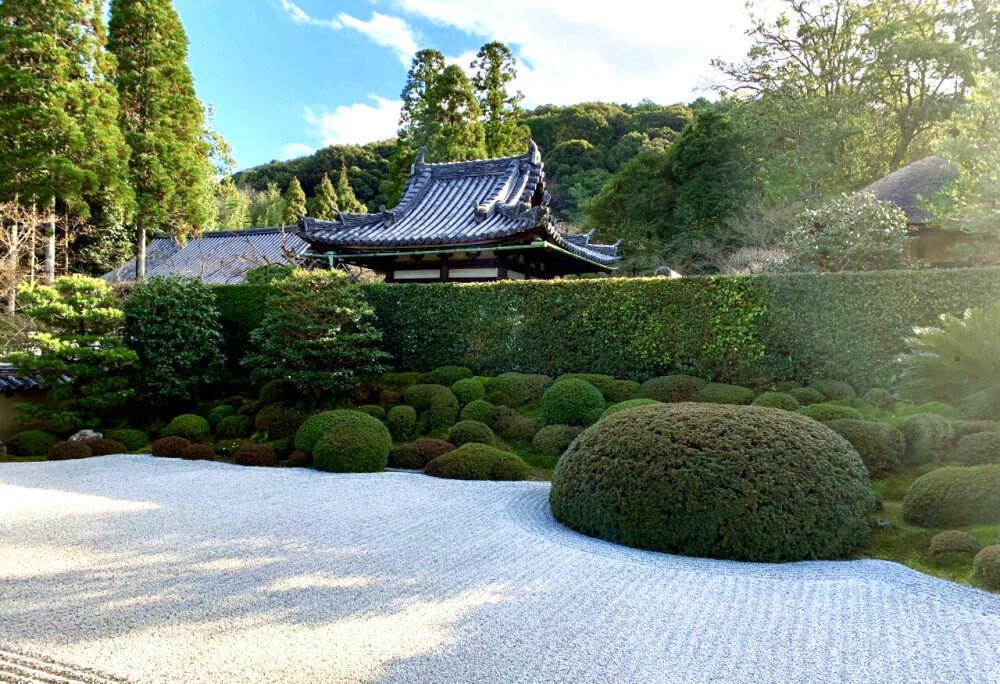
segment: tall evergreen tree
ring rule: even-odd
[[[103,3],[98,0],[5,0],[0,3],[0,192],[4,199],[14,199],[26,205],[50,206],[52,217],[46,230],[45,261],[47,280],[53,280],[55,269],[55,213],[89,219],[92,204],[101,203],[109,214],[130,209],[131,193],[124,179],[130,153],[117,126],[118,98],[109,80],[114,64],[104,50],[107,38],[103,20]]]
[[[289,226],[298,224],[298,215],[306,215],[308,211],[306,203],[306,196],[297,177],[293,177],[291,181],[284,197],[285,203],[282,219],[282,226]]]
[[[492,42],[483,46],[470,66],[477,71],[472,80],[483,117],[486,153],[488,157],[510,156],[522,153],[525,147],[525,140],[530,134],[528,128],[519,121],[523,113],[519,103],[525,98],[520,91],[510,94],[507,89],[508,84],[514,81],[517,75],[516,66],[517,62],[506,45],[499,42]]]
[[[357,199],[350,184],[346,171],[346,167],[342,164],[336,189],[339,210],[345,212],[367,214],[367,209],[366,205]]]
[[[333,185],[330,180],[328,174],[324,173],[315,190],[315,195],[311,203],[309,215],[315,218],[323,220],[333,220],[339,208],[338,197]]]
[[[431,118],[427,126],[430,132],[430,139],[427,150],[431,160],[438,162],[465,161],[485,158],[487,154],[485,144],[485,128],[480,120],[481,111],[470,82],[462,69],[456,65],[448,65],[441,74],[431,91],[431,97],[428,107]]]
[[[212,168],[209,157],[212,148],[205,130],[205,110],[195,93],[192,75],[187,64],[187,36],[170,0],[112,0],[109,49],[118,59],[118,72],[115,80],[121,104],[120,125],[133,152],[130,167],[130,181],[136,192],[137,208],[133,223],[136,237],[137,280],[145,275],[145,238],[150,230],[168,230],[181,239],[192,233],[197,234],[210,219],[210,206],[205,200],[211,194]]]

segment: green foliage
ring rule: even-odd
[[[461,420],[475,420],[489,425],[493,423],[496,411],[496,407],[489,402],[480,399],[471,402],[462,409],[460,416]]]
[[[284,279],[290,276],[295,269],[293,265],[271,264],[253,268],[246,272],[245,277],[245,284],[257,286],[261,285],[269,285],[276,281]]]
[[[975,557],[973,567],[973,577],[978,585],[990,591],[1000,591],[1000,544],[984,547]]]
[[[25,284],[17,289],[25,314],[51,331],[31,334],[31,345],[38,351],[24,351],[11,353],[6,358],[26,375],[41,375],[44,385],[49,388],[48,401],[41,405],[23,404],[18,406],[24,414],[35,418],[52,420],[59,428],[92,427],[98,424],[101,412],[121,407],[133,396],[128,377],[137,362],[137,353],[124,346],[118,334],[124,315],[109,285],[102,280],[79,275],[59,277],[52,286]],[[73,377],[72,383],[60,382],[62,376]]]
[[[214,430],[220,423],[224,419],[236,415],[236,409],[232,406],[228,404],[223,404],[212,409],[207,417],[210,427]]]
[[[551,458],[559,458],[576,437],[582,432],[583,428],[578,426],[551,425],[543,428],[536,433],[532,440],[532,447],[538,454]],[[657,403],[650,400],[632,400],[633,401],[648,403]]]
[[[611,376],[591,373],[569,373],[560,376],[557,381],[572,379],[581,380],[590,384],[599,390],[606,402],[620,402],[635,398],[640,386],[637,382],[626,380],[618,380]]]
[[[485,390],[481,382],[477,379],[469,377],[457,381],[451,385],[451,390],[459,401],[461,406],[465,406],[475,401],[484,399],[485,394]]]
[[[123,444],[129,452],[134,452],[138,451],[147,445],[149,441],[149,437],[145,432],[134,429],[122,429],[118,430],[112,430],[105,433],[108,438],[115,440]]]
[[[194,440],[210,434],[211,430],[208,421],[203,417],[193,414],[183,414],[172,419],[163,431],[164,436],[179,436],[190,440]]]
[[[293,438],[305,418],[302,413],[280,405],[273,404],[264,407],[256,414],[253,423],[256,432],[266,433],[271,440]]]
[[[254,417],[246,415],[233,415],[222,419],[218,424],[216,428],[216,434],[221,438],[247,438],[254,432]]]
[[[908,416],[902,423],[900,428],[906,439],[906,448],[903,461],[907,466],[918,466],[933,462],[941,457],[951,446],[954,430],[949,420],[937,414],[918,413]]]
[[[455,424],[448,430],[447,441],[458,447],[468,443],[476,443],[492,445],[494,441],[494,436],[493,432],[488,425],[482,422],[473,420],[464,420]]]
[[[870,535],[868,517],[876,506],[864,465],[847,443],[829,429],[797,414],[764,408],[702,404],[656,404],[617,413],[586,430],[560,459],[553,475],[550,502],[554,517],[574,530],[612,542],[662,552],[760,562],[775,562],[823,558],[838,558],[868,543]]]
[[[434,439],[421,439],[413,442],[395,446],[390,452],[388,459],[388,465],[393,468],[414,469],[422,470],[430,461],[439,456],[454,450],[455,446],[442,440]]]
[[[524,374],[513,372],[505,372],[492,379],[488,386],[486,396],[488,400],[496,404],[517,408],[541,399],[542,395],[553,382],[551,377],[534,374]]]
[[[374,325],[373,308],[365,300],[360,290],[343,272],[297,270],[289,278],[273,283],[274,295],[267,299],[267,312],[260,326],[250,335],[255,347],[244,361],[255,381],[287,379],[301,391],[312,392],[318,397],[323,393],[350,390],[359,384],[359,376],[384,371],[381,363],[387,356],[378,347],[382,336]]]
[[[331,426],[335,425],[338,417],[334,411],[325,411],[308,416],[295,434],[295,449],[311,453],[319,439],[330,432]]]
[[[926,528],[957,527],[981,524],[1000,524],[1000,464],[967,467],[947,467],[934,470],[916,479],[908,490],[903,502],[903,513],[905,521]]]
[[[530,470],[526,463],[515,454],[497,449],[483,444],[470,443],[435,458],[425,466],[424,471],[427,475],[442,478],[466,480],[525,480]]]
[[[166,458],[181,458],[184,449],[191,445],[191,442],[186,438],[178,436],[169,436],[157,440],[153,443],[152,450],[152,456]]]
[[[605,402],[599,390],[592,385],[581,380],[570,379],[557,381],[545,391],[541,398],[540,406],[542,418],[548,423],[566,425],[589,425],[599,420],[605,408]]]
[[[871,479],[881,479],[900,468],[906,445],[905,437],[900,430],[886,424],[853,419],[837,419],[826,422],[827,426],[849,441],[861,458],[869,472]]]
[[[832,380],[820,380],[810,383],[809,387],[813,388],[821,393],[827,401],[832,401],[846,399],[851,399],[857,396],[853,387],[846,383]]]
[[[417,422],[417,415],[416,411],[413,407],[405,405],[402,405],[391,408],[386,417],[386,424],[394,441],[405,441],[410,439],[414,436]]]
[[[932,555],[939,556],[946,554],[975,554],[981,549],[981,544],[973,535],[968,532],[957,530],[949,530],[936,534],[930,541],[930,550]]]
[[[693,400],[700,402],[737,405],[748,405],[754,400],[754,392],[748,388],[742,386],[719,383],[708,383],[699,388]]]
[[[850,407],[829,403],[819,403],[801,407],[795,412],[821,422],[839,420],[863,420],[864,416],[859,410]]]
[[[370,405],[364,405],[357,407],[357,410],[372,416],[384,422],[386,418],[386,410],[380,406],[368,404]]]
[[[284,197],[285,202],[281,225],[284,226],[293,226],[298,224],[298,215],[307,215],[308,211],[306,204],[306,197],[301,185],[297,177],[294,177],[289,185]]]
[[[241,449],[250,443],[249,439],[241,438],[224,438],[216,441],[213,447],[216,454],[220,457],[226,459],[234,458],[238,454]]]
[[[798,401],[800,405],[806,406],[826,402],[826,397],[818,390],[810,386],[805,388],[793,388],[788,391],[788,394]]]
[[[340,211],[354,213],[367,214],[368,212],[366,205],[357,199],[354,192],[348,176],[346,166],[342,164],[339,172],[336,190],[338,201],[338,207]]]
[[[985,420],[977,420],[975,421],[953,421],[954,435],[953,439],[957,442],[966,436],[986,432],[1000,432],[1000,425],[997,421]]]
[[[529,418],[521,415],[514,409],[506,406],[496,406],[491,426],[497,435],[509,442],[530,441],[544,425],[540,419]]]
[[[323,220],[334,220],[339,210],[338,196],[331,181],[327,173],[323,173],[321,178],[315,189],[315,194],[313,199],[309,204],[309,215],[315,218]],[[346,180],[346,170],[342,165],[345,175]],[[351,194],[355,203],[358,201]]]
[[[312,450],[314,466],[318,469],[329,472],[375,472],[383,470],[388,462],[388,456],[392,446],[392,439],[387,428],[382,422],[371,416],[357,411],[335,410],[322,415],[326,415],[323,434],[316,442]],[[295,447],[299,447],[299,439],[297,435]]]
[[[248,444],[239,450],[237,454],[237,464],[245,466],[250,466],[271,467],[277,465],[277,455],[273,447],[267,444]]]
[[[173,399],[190,399],[198,388],[216,380],[224,362],[219,316],[212,290],[199,280],[173,277],[154,277],[140,283],[131,291],[124,304],[124,324],[122,333],[125,344],[136,353],[139,362],[138,395],[146,401],[164,404]]]
[[[652,378],[643,383],[638,392],[638,397],[651,399],[666,403],[673,402],[694,401],[698,392],[706,383],[702,379],[686,375],[670,375]]]
[[[46,460],[55,461],[81,459],[90,457],[93,455],[89,445],[81,441],[70,442],[68,441],[60,441],[53,445],[48,452]]]
[[[602,420],[608,416],[621,411],[630,409],[634,407],[658,403],[655,399],[640,398],[623,401],[615,404],[609,405],[605,410],[601,417]]]
[[[445,366],[431,371],[425,374],[423,379],[423,383],[450,386],[459,381],[464,379],[473,378],[473,371],[463,366]]]
[[[282,378],[269,381],[262,386],[258,396],[258,403],[261,407],[286,401],[290,401],[296,399],[298,395],[297,389],[293,383],[286,379]]]
[[[216,298],[216,305],[219,311],[219,319],[222,326],[225,355],[231,364],[238,364],[246,354],[255,348],[251,340],[251,333],[260,326],[268,309],[260,305],[276,292],[273,287],[262,285],[241,284],[211,286]]]
[[[954,455],[955,460],[964,465],[975,465],[996,464],[1000,463],[1000,433],[994,432],[980,432],[962,437],[958,442]]]
[[[294,444],[294,440],[286,438],[272,441],[267,443],[274,450],[278,460],[287,460],[295,450]]]
[[[51,448],[60,441],[57,436],[49,432],[41,430],[28,430],[15,434],[7,443],[7,451],[14,456],[24,458],[38,458],[46,456]]]
[[[792,394],[781,392],[766,392],[753,399],[753,405],[780,409],[788,411],[795,411],[801,406]]]
[[[409,388],[404,395],[404,401],[426,417],[428,430],[440,430],[449,428],[454,424],[459,414],[460,409],[458,400],[448,388],[441,385],[421,384]]]
[[[934,413],[955,420],[963,420],[968,417],[955,407],[943,402],[935,401],[931,401],[923,403],[916,407],[918,413]]]
[[[517,62],[507,46],[498,42],[492,42],[483,46],[470,66],[475,72],[472,81],[483,117],[485,151],[488,158],[511,156],[522,153],[529,131],[519,120],[523,113],[519,105],[525,96],[519,91],[509,94],[506,87],[517,77],[516,66]]]
[[[986,420],[1000,418],[1000,398],[995,391],[980,391],[972,394],[964,398],[959,402],[958,407],[961,412],[968,417],[977,420]]]

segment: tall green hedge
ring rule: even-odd
[[[241,284],[237,285],[216,285],[211,287],[216,297],[216,306],[219,312],[219,319],[222,326],[227,363],[231,368],[238,368],[239,364],[250,348],[250,333],[260,325],[266,312],[265,300],[274,291],[269,285],[256,285]]]

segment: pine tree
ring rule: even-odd
[[[318,185],[316,186],[315,195],[311,203],[311,207],[309,211],[309,215],[315,218],[323,220],[332,220],[336,218],[336,214],[339,209],[338,196],[329,178],[328,174],[324,173]]]
[[[526,139],[531,133],[519,120],[523,112],[519,104],[525,97],[519,90],[510,96],[506,86],[517,78],[516,60],[506,45],[499,42],[491,42],[480,49],[476,59],[469,66],[477,71],[472,80],[482,112],[487,157],[511,156],[523,153]]]
[[[336,189],[338,201],[339,210],[344,212],[351,213],[368,214],[367,206],[357,199],[349,182],[345,166],[342,165]]]
[[[52,217],[46,230],[45,259],[47,280],[51,281],[55,271],[55,213],[87,220],[94,205],[110,216],[130,211],[132,195],[124,179],[130,153],[117,124],[119,102],[110,80],[114,64],[104,50],[107,39],[103,19],[103,3],[98,0],[4,0],[0,5],[0,191],[5,199],[14,199],[27,206],[50,207]]]
[[[209,159],[211,148],[205,129],[205,110],[195,93],[192,76],[187,65],[187,37],[171,1],[112,0],[109,49],[118,59],[118,72],[115,80],[121,105],[120,125],[133,152],[130,168],[130,181],[136,192],[137,207],[134,223],[137,251],[137,280],[144,276],[146,235],[149,231],[168,229],[181,239],[192,233],[196,235],[209,220],[209,203],[204,200],[211,193],[212,169]]]
[[[431,119],[429,126],[431,137],[427,150],[431,160],[437,162],[463,161],[481,159],[487,156],[485,145],[485,132],[483,124],[480,120],[481,112],[470,82],[462,69],[456,65],[448,65],[433,86],[428,108]]]
[[[306,215],[308,211],[306,204],[306,196],[297,177],[294,176],[284,196],[285,205],[282,217],[282,226],[290,226],[298,224],[298,215]]]

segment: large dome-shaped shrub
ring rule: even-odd
[[[553,384],[553,380],[550,376],[516,373],[510,372],[501,374],[490,381],[487,390],[486,398],[492,403],[515,408],[520,407],[540,399],[545,390]]]
[[[651,399],[661,402],[678,402],[693,401],[698,391],[706,382],[702,379],[686,375],[670,375],[652,378],[643,383],[637,393],[636,397]]]
[[[424,471],[427,475],[443,478],[467,480],[525,480],[530,470],[529,466],[515,454],[477,443],[469,443],[434,459],[427,464]]]
[[[750,389],[742,386],[719,383],[709,383],[699,388],[693,401],[709,403],[735,405],[749,405],[753,400],[756,394]]]
[[[189,440],[194,440],[209,435],[211,431],[208,421],[204,418],[195,414],[183,414],[172,419],[163,431],[164,437],[176,436],[185,438]]]
[[[926,528],[959,527],[974,525],[990,525],[1000,523],[1000,464],[966,467],[947,467],[934,470],[918,478],[910,485],[903,502],[903,514],[905,521]]]
[[[47,459],[51,461],[67,460],[71,460],[87,458],[93,455],[89,446],[83,441],[60,441],[53,445],[48,452]]]
[[[344,410],[331,411],[326,421],[324,434],[315,444],[312,450],[314,466],[318,469],[329,472],[375,472],[383,470],[388,462],[388,456],[392,446],[391,434],[383,423],[370,415],[356,411]]]
[[[866,465],[872,479],[880,479],[899,468],[905,448],[905,439],[900,430],[886,424],[852,419],[842,419],[827,422],[828,426],[850,442]]]
[[[90,438],[83,440],[90,449],[92,456],[100,456],[115,455],[127,453],[128,450],[125,445],[118,441],[107,437],[100,437],[96,438]]]
[[[171,458],[181,458],[183,450],[191,444],[190,440],[177,436],[162,438],[154,442],[152,448],[152,453],[154,457]]]
[[[46,457],[52,447],[61,440],[55,435],[42,430],[27,430],[14,435],[7,443],[7,450],[11,455],[23,458],[37,458]]]
[[[979,465],[1000,463],[1000,433],[992,432],[982,432],[968,435],[959,440],[954,453],[955,460],[965,465]]]
[[[459,415],[460,407],[458,400],[448,387],[434,384],[423,384],[411,387],[405,392],[404,399],[406,404],[414,407],[421,414],[426,414],[426,425],[428,430],[445,430],[455,423]]]
[[[478,443],[490,445],[494,442],[494,434],[491,428],[483,422],[472,420],[465,420],[457,423],[451,427],[448,433],[447,441],[453,444],[457,447],[469,443]]]
[[[414,436],[417,420],[417,414],[413,407],[406,405],[399,405],[390,409],[386,417],[386,424],[394,441],[405,441],[410,439]]]
[[[474,401],[483,399],[485,395],[485,389],[479,379],[472,378],[466,378],[456,382],[451,385],[451,390],[458,400],[461,406],[465,406]]]
[[[236,415],[236,409],[231,405],[227,404],[223,404],[212,409],[208,414],[207,419],[212,429],[215,429],[222,420],[228,417]]]
[[[130,452],[134,452],[143,448],[149,441],[148,435],[143,431],[132,429],[123,429],[119,430],[111,430],[106,433],[107,437],[122,443]]]
[[[589,425],[600,419],[605,407],[604,399],[599,390],[589,383],[575,379],[557,381],[542,394],[540,408],[542,417],[547,423],[567,425]]]
[[[739,560],[771,562],[840,557],[870,541],[869,515],[876,509],[866,468],[849,443],[825,426],[797,414],[761,407],[683,403],[642,406],[610,416],[578,436],[556,466],[549,495],[554,517],[574,530],[616,543],[663,552]]]
[[[248,444],[238,451],[237,460],[238,465],[251,466],[263,466],[268,467],[277,465],[278,460],[275,450],[269,444]]]
[[[578,379],[589,383],[599,390],[606,402],[615,403],[629,400],[634,398],[640,387],[639,383],[626,380],[619,380],[609,375],[586,373],[570,373],[557,377],[556,382],[569,379]]]
[[[950,530],[939,533],[930,539],[930,551],[932,556],[959,555],[974,555],[982,548],[977,538],[968,532],[959,530]]]
[[[393,468],[412,469],[423,469],[430,461],[439,456],[454,450],[456,447],[452,444],[443,440],[426,438],[394,446],[389,455],[388,465]]]
[[[907,417],[902,423],[900,428],[906,439],[906,448],[903,462],[910,466],[917,466],[933,462],[942,456],[951,447],[954,430],[950,421],[942,416],[930,413],[917,413]]]
[[[492,404],[484,400],[480,399],[471,402],[462,409],[460,416],[461,421],[470,420],[474,420],[491,425],[494,419],[496,411],[496,407]]]

